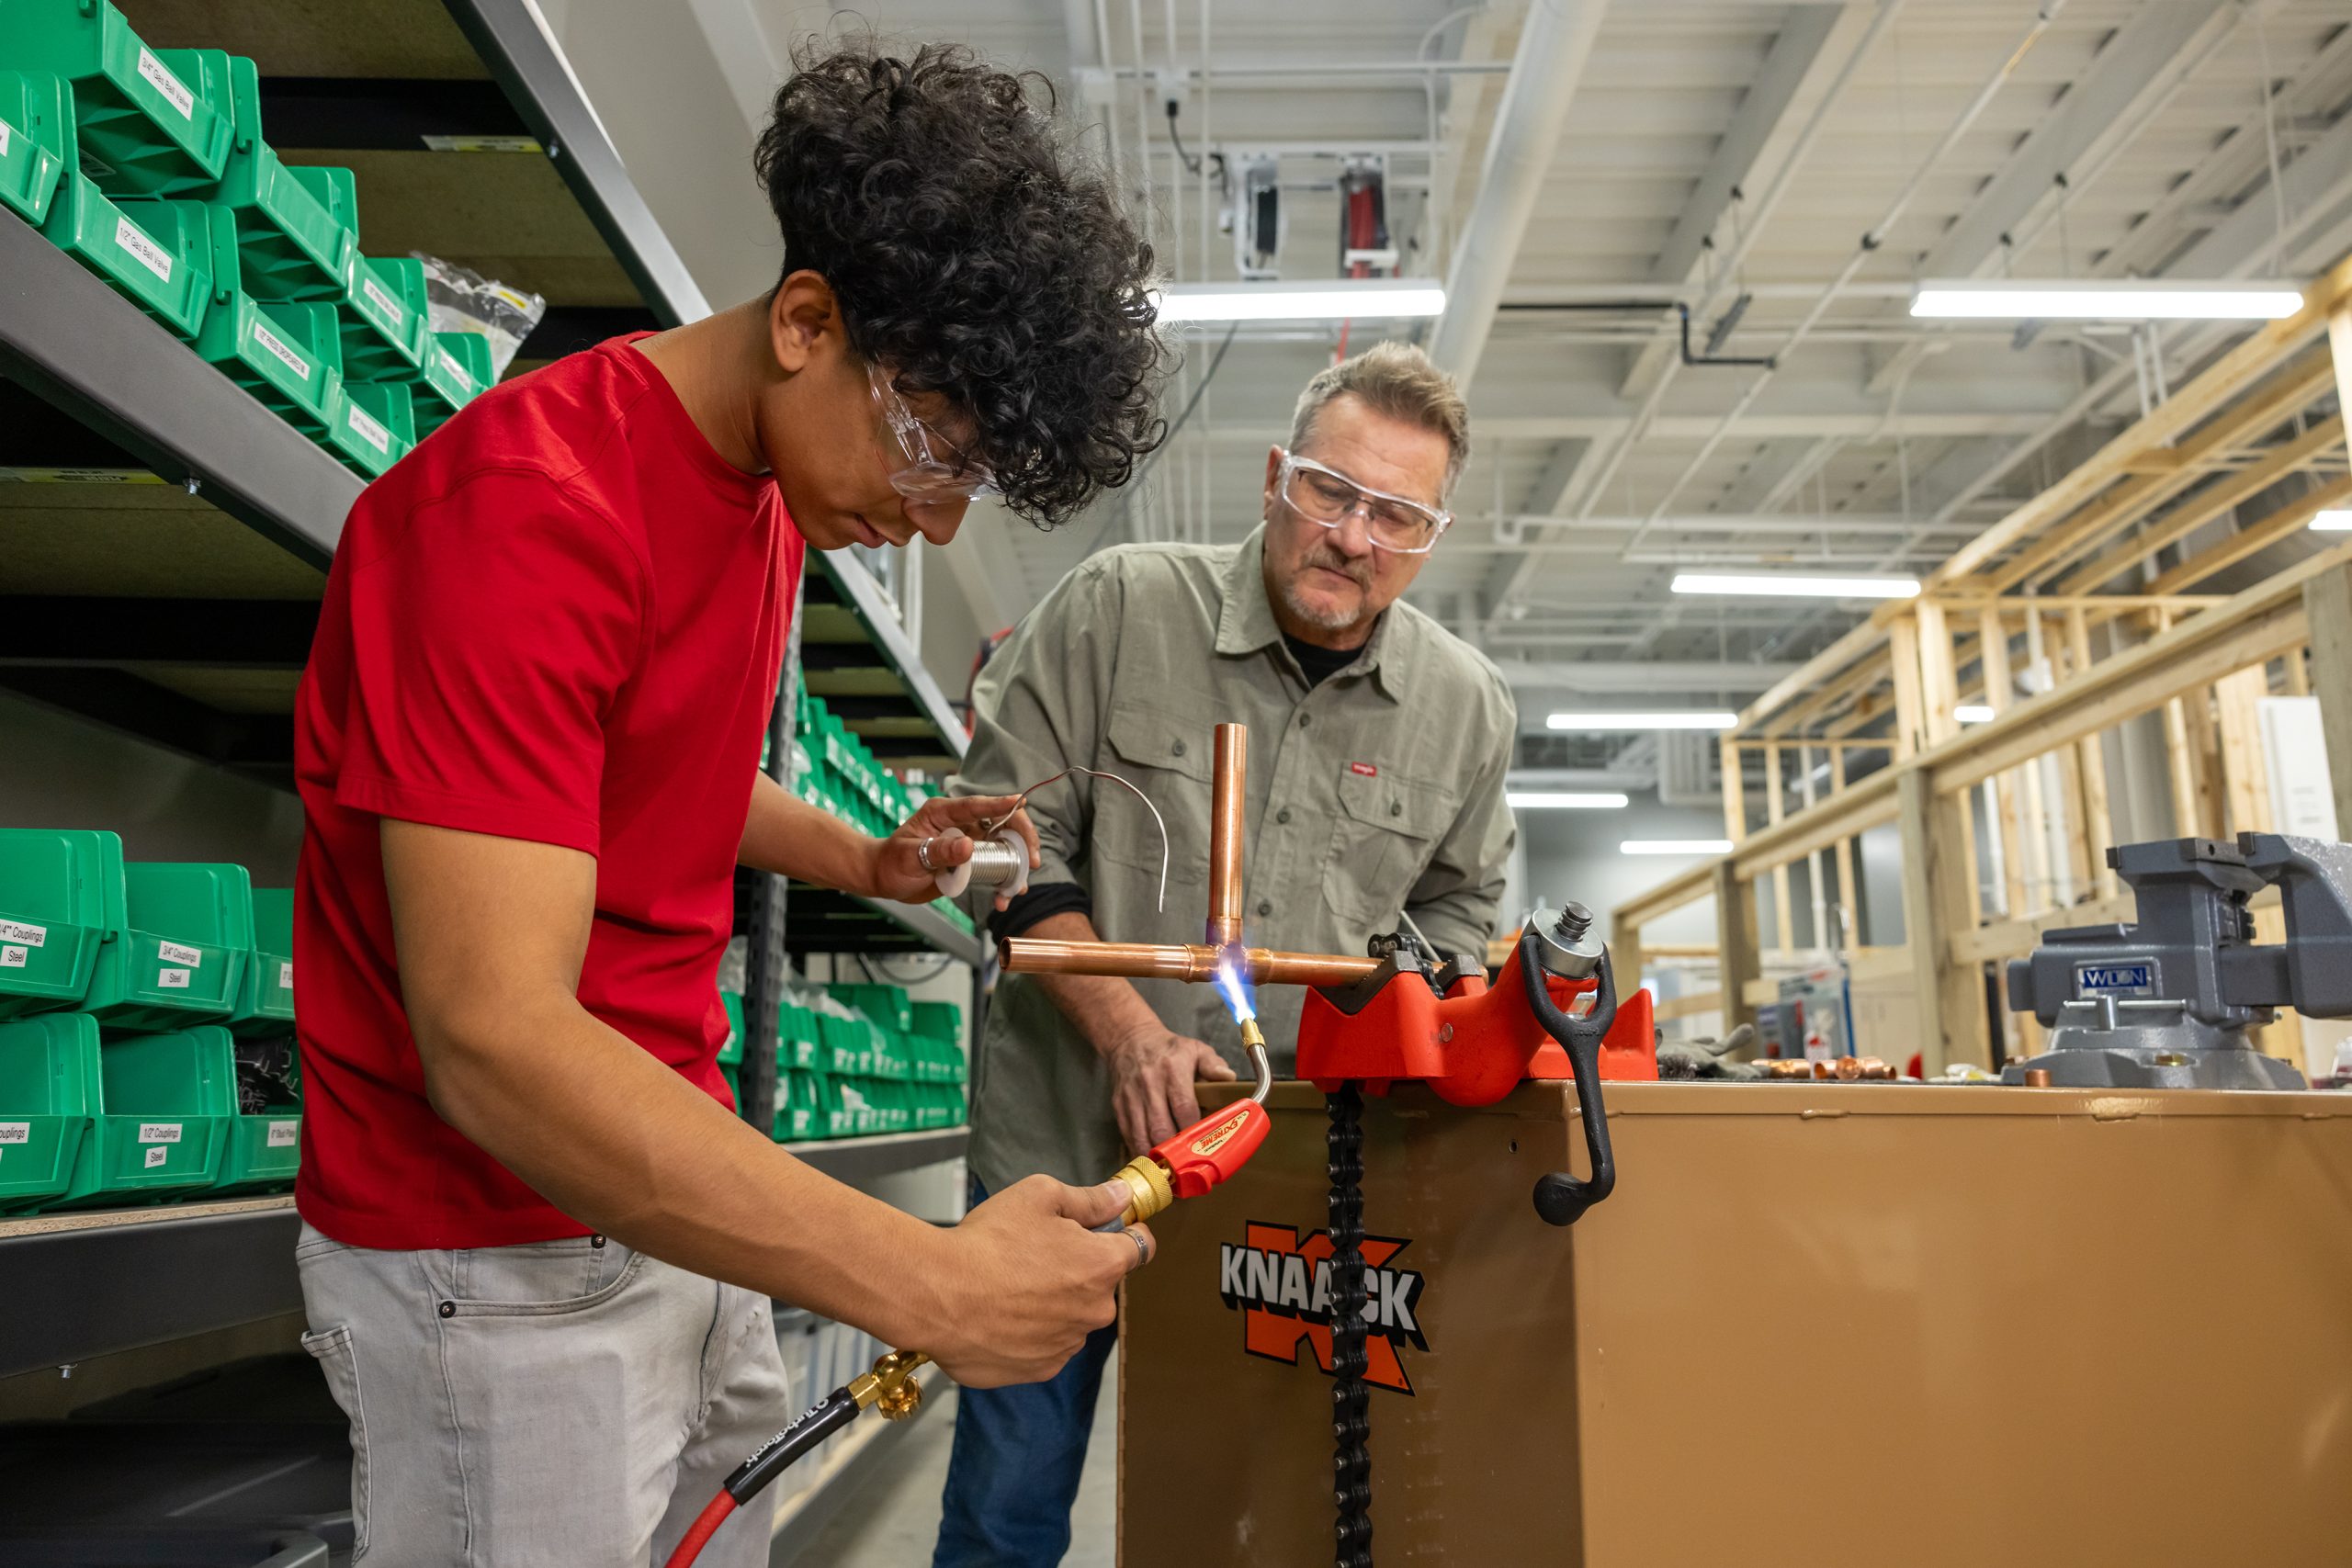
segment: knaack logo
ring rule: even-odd
[[[1221,1246],[1219,1294],[1227,1309],[1241,1309],[1247,1353],[1295,1366],[1299,1341],[1305,1338],[1323,1372],[1332,1371],[1329,1259],[1335,1247],[1327,1230],[1316,1230],[1302,1237],[1295,1226],[1250,1222],[1243,1244]],[[1413,1389],[1401,1359],[1404,1346],[1426,1352],[1428,1347],[1416,1310],[1425,1283],[1422,1273],[1389,1266],[1410,1243],[1403,1239],[1365,1236],[1360,1249],[1365,1264],[1366,1383],[1411,1395]]]

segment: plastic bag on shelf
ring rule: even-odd
[[[542,297],[483,276],[469,267],[421,252],[409,253],[424,266],[433,331],[469,332],[483,336],[490,344],[493,378],[502,378],[525,340],[544,317],[548,307]]]

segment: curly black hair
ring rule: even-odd
[[[893,58],[871,40],[838,48],[803,42],[756,148],[755,166],[785,238],[785,275],[807,268],[824,277],[841,304],[850,345],[865,360],[888,367],[901,391],[938,393],[974,422],[976,456],[989,467],[1008,507],[1043,528],[1067,521],[1105,488],[1123,485],[1165,430],[1155,410],[1168,355],[1147,296],[1154,261],[1102,173],[1055,131],[1050,86],[1040,109],[1021,77],[993,68],[962,46],[923,45],[909,59]]]

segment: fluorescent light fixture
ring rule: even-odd
[[[1738,723],[1737,716],[1730,711],[1679,710],[1657,712],[1553,712],[1547,718],[1547,728],[1553,730],[1586,732],[1640,732],[1674,729],[1729,730]]]
[[[1446,291],[1437,279],[1385,278],[1218,285],[1172,285],[1149,296],[1161,322],[1373,320],[1439,316],[1444,309]]]
[[[1734,847],[1729,840],[1628,840],[1621,842],[1621,853],[1631,856],[1642,855],[1705,856],[1728,854]]]
[[[1875,576],[1837,576],[1783,573],[1722,573],[1678,572],[1670,586],[1676,593],[1838,598],[1905,599],[1917,597],[1922,586],[1916,579]]]
[[[1629,805],[1626,794],[1611,792],[1583,793],[1532,791],[1507,791],[1507,804],[1516,809],[1620,809]]]
[[[1973,724],[1989,722],[1996,717],[1995,708],[1985,705],[1960,705],[1954,708],[1955,720],[1963,724]]]
[[[1914,318],[2139,321],[2156,320],[2276,320],[2292,316],[2302,308],[2302,291],[2292,285],[2227,282],[2182,282],[2162,279],[2049,281],[1932,279],[1918,284],[1909,311]]]
[[[2309,525],[2312,531],[2335,532],[2352,532],[2352,509],[2326,509],[2316,513]]]

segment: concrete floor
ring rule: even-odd
[[[945,1400],[909,1432],[888,1473],[877,1475],[813,1543],[802,1561],[830,1568],[929,1568],[941,1515],[941,1496],[953,1437],[953,1403]],[[1072,1544],[1064,1568],[1112,1568],[1115,1552],[1117,1363],[1115,1356],[1105,1372],[1072,1522]]]

